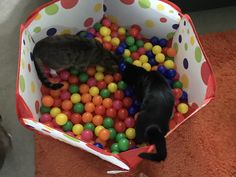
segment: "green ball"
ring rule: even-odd
[[[144,46],[144,42],[141,40],[137,40],[136,43],[135,43],[138,48],[143,47]]]
[[[131,57],[128,57],[124,59],[125,62],[132,63],[133,61]]]
[[[116,151],[112,151],[112,154],[118,154],[120,153]]]
[[[70,73],[73,75],[77,76],[79,74],[79,70],[75,69],[77,68],[71,67],[70,69]]]
[[[123,81],[119,81],[118,84],[118,89],[123,90],[125,90],[127,88],[127,84]]]
[[[125,40],[126,44],[129,46],[130,46],[134,45],[135,41],[135,40],[132,36],[128,36]]]
[[[133,45],[129,47],[129,50],[132,52],[134,52],[138,49],[136,45]]]
[[[87,74],[83,72],[83,74],[82,72],[79,76],[80,82],[84,83],[87,82],[88,78],[88,75]]]
[[[79,34],[79,35],[81,38],[85,38],[87,34],[87,32],[85,31],[81,31]]]
[[[73,124],[71,121],[67,121],[66,124],[65,123],[62,127],[65,132],[70,131],[72,130]]]
[[[111,118],[107,117],[103,120],[103,126],[106,128],[112,128],[114,124],[114,122]]]
[[[112,143],[111,150],[113,152],[115,151],[118,152],[120,151],[118,144],[119,143],[114,143],[113,145]]]
[[[42,114],[46,113],[50,113],[50,110],[52,110],[48,107],[46,107],[42,105],[40,108],[40,113]]]
[[[129,146],[129,142],[128,139],[124,138],[120,139],[118,142],[118,146],[120,150],[120,151],[124,151],[128,150]]]
[[[115,129],[114,128],[110,128],[108,129],[110,133],[110,137],[109,138],[113,140],[114,138],[115,140],[116,134],[117,134]]]
[[[69,87],[69,88],[70,93],[74,94],[72,93],[78,93],[79,91],[79,87],[77,85],[73,84],[72,83]]]
[[[183,85],[181,81],[175,81],[173,84],[174,89],[175,88],[178,88],[182,89]]]
[[[86,130],[89,130],[94,131],[95,129],[95,125],[92,123],[86,123],[84,126],[85,131]]]
[[[107,89],[102,89],[100,93],[100,94],[102,98],[106,98],[110,97],[110,91]]]
[[[125,138],[126,138],[126,135],[123,133],[118,133],[116,136],[116,142],[119,142],[120,139]]]
[[[93,26],[98,33],[99,31],[102,26],[102,24],[100,23],[95,23]]]
[[[78,113],[82,113],[84,110],[84,105],[81,103],[76,103],[75,105],[74,103],[73,110],[74,112]]]

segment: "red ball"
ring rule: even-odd
[[[118,26],[116,24],[112,23],[110,27],[111,31],[117,31],[118,30]]]
[[[122,110],[121,108],[118,112],[118,115],[117,115],[119,119],[124,120],[128,117],[128,113],[127,109],[122,108]]]
[[[126,128],[125,124],[123,124],[125,123],[121,121],[117,121],[115,124],[115,130],[119,133],[124,132]]]
[[[54,118],[52,121],[53,127],[56,129],[61,127],[56,123],[55,119]]]
[[[40,121],[41,123],[45,123],[53,121],[52,120],[52,118],[50,114],[46,113],[42,115],[41,114]]]
[[[141,55],[137,52],[133,52],[131,55],[131,58],[134,60],[138,60],[140,56]]]
[[[117,113],[116,114],[116,110],[113,108],[108,108],[106,111],[106,116],[113,118],[115,118]]]
[[[180,77],[179,73],[177,71],[176,74],[174,78],[173,79],[174,81],[178,81]]]
[[[170,131],[171,129],[175,128],[176,124],[176,123],[172,118],[169,122],[169,127]]]
[[[131,117],[127,117],[124,122],[127,128],[133,128],[135,124],[135,119]]]
[[[107,85],[105,81],[99,81],[98,83],[97,81],[97,86],[99,89],[103,89],[106,88]]]
[[[64,81],[68,80],[68,79],[70,75],[70,73],[68,71],[64,70],[65,71],[61,71],[60,74],[60,78]]]
[[[172,92],[175,98],[176,99],[178,99],[182,96],[182,92],[183,93],[181,89],[177,88],[173,89],[172,88]]]
[[[143,36],[139,33],[136,38],[138,40],[142,40],[143,38]]]
[[[181,113],[177,112],[175,113],[174,114],[174,119],[176,123],[181,123],[184,119],[184,117]]]
[[[117,90],[114,94],[114,98],[118,100],[122,100],[124,97],[124,92],[120,90]]]
[[[123,107],[123,103],[119,100],[115,100],[114,102],[113,100],[113,108],[115,108],[117,110],[121,109]]]
[[[60,96],[61,99],[64,100],[70,100],[70,97],[71,95],[69,91],[63,91]]]
[[[69,76],[68,80],[70,84],[75,84],[79,83],[79,78],[76,76],[73,75]]]
[[[137,51],[140,55],[144,55],[146,52],[145,48],[142,47],[137,50]]]
[[[117,82],[121,81],[122,77],[120,73],[115,73],[113,76],[113,77],[115,81],[116,82]]]
[[[123,100],[123,106],[127,108],[131,106],[132,104],[132,99],[129,97],[125,97]]]
[[[103,42],[103,46],[105,49],[110,51],[112,48],[112,44],[109,42]]]
[[[95,113],[98,115],[102,115],[102,117],[105,113],[105,111],[106,111],[104,106],[103,105],[99,105],[95,107]]]
[[[112,39],[113,38],[118,36],[118,33],[116,31],[112,31],[111,34]]]
[[[59,98],[55,98],[54,101],[53,107],[60,107],[62,103],[61,99]]]
[[[131,28],[128,32],[131,36],[135,37],[138,36],[139,32],[139,30],[135,28]]]
[[[87,84],[89,87],[96,86],[97,82],[95,78],[89,78],[87,82]]]
[[[142,30],[140,26],[136,24],[134,24],[130,27],[133,29],[135,29],[139,31],[140,32]]]
[[[44,95],[49,95],[50,89],[49,89],[43,85],[42,85],[40,89],[41,93]]]
[[[81,115],[77,113],[74,113],[72,114],[70,119],[73,124],[79,124],[82,120],[82,119]]]
[[[71,119],[72,112],[68,111],[63,111],[62,113],[66,114],[69,120],[70,119]]]
[[[124,41],[126,38],[126,37],[127,36],[123,35],[118,34],[118,39],[119,37],[120,41]]]
[[[105,18],[102,20],[102,25],[108,27],[112,26],[111,25],[111,21],[109,19]]]

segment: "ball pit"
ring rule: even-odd
[[[86,142],[91,143],[98,148],[105,149],[113,154],[117,154],[137,147],[133,140],[135,139],[135,123],[140,107],[140,103],[134,99],[133,90],[123,81],[120,73],[108,74],[101,65],[94,67],[90,67],[84,72],[78,70],[72,67],[68,70],[60,71],[57,76],[49,76],[53,80],[62,81],[63,87],[59,90],[47,90],[43,85],[41,89],[42,95],[42,105],[40,108],[41,117],[40,122],[55,128],[61,129],[68,134]],[[101,42],[104,48],[113,52],[123,58],[119,65],[121,72],[124,68],[124,60],[137,66],[142,67],[148,71],[155,71],[160,73],[167,78],[173,90],[176,105],[174,111],[172,122],[178,123],[184,120],[184,116],[189,110],[187,101],[188,97],[187,93],[183,90],[183,83],[179,80],[179,76],[176,70],[174,59],[176,52],[175,48],[167,47],[167,39],[159,39],[155,36],[150,39],[144,39],[141,34],[141,28],[137,25],[132,25],[131,28],[126,30],[124,27],[119,27],[104,17],[100,23],[95,23],[93,27],[79,33],[80,37],[95,38]]]

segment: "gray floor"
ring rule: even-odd
[[[5,127],[13,136],[13,149],[8,155],[3,168],[0,172],[0,177],[34,177],[35,172],[34,157],[34,146],[33,133],[27,130],[20,125],[17,120],[15,110],[15,83],[17,66],[18,46],[18,34],[20,22],[23,22],[29,13],[38,6],[47,0],[15,0],[20,2],[4,23],[0,23],[0,71],[1,72],[0,79],[1,82],[0,87],[0,112],[4,120],[3,123]],[[236,7],[230,7],[226,8],[212,10],[190,13],[196,27],[197,31],[201,34],[212,32],[223,31],[236,28],[236,23],[235,19],[236,15]],[[1,9],[0,16],[4,13]]]

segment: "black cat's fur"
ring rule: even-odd
[[[109,51],[104,49],[101,43],[95,39],[88,39],[82,38],[77,35],[71,35],[68,34],[64,35],[57,35],[43,39],[37,42],[33,50],[33,54],[35,66],[38,76],[41,82],[47,87],[53,89],[59,89],[64,85],[60,83],[55,84],[51,83],[45,75],[43,71],[44,64],[48,67],[57,71],[64,69],[69,69],[67,68],[73,67],[81,71],[86,71],[87,67],[99,65],[104,67],[106,72],[114,72],[118,71],[117,57],[113,53]]]
[[[166,145],[165,136],[169,130],[169,121],[171,117],[174,105],[174,97],[171,89],[164,77],[156,71],[151,71],[149,72],[142,68],[128,63],[126,63],[126,66],[122,74],[123,76],[123,80],[128,84],[134,87],[134,92],[137,99],[141,101],[140,113],[137,119],[136,124],[136,134],[135,143],[140,144],[146,142],[150,144],[154,144],[156,148],[157,152],[155,153],[142,153],[138,155],[142,158],[147,159],[154,161],[162,161],[166,159],[167,153]]]

